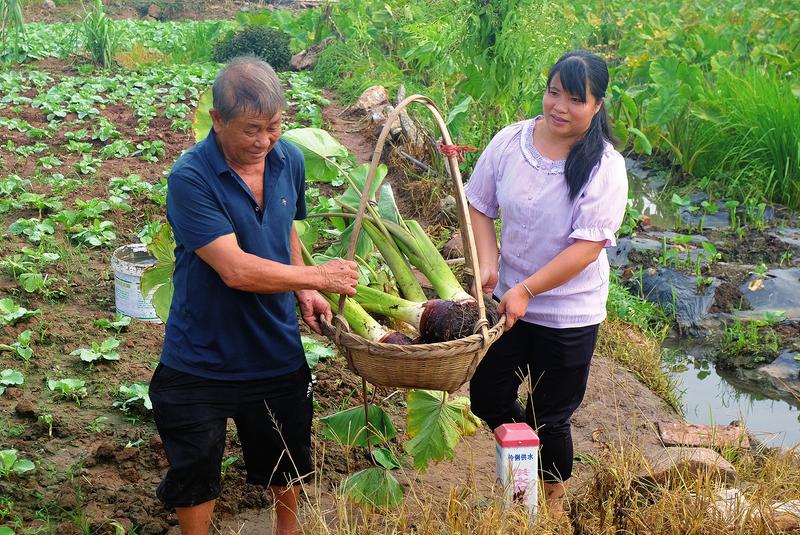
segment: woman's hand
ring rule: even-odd
[[[506,330],[510,329],[518,319],[526,314],[528,304],[531,298],[528,292],[523,286],[519,284],[509,289],[503,296],[497,308],[499,314],[505,314],[506,318]]]
[[[481,266],[481,290],[483,295],[492,295],[499,278],[497,268],[484,270],[483,266]],[[471,289],[472,296],[477,298],[477,293],[474,282]]]

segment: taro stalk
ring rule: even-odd
[[[689,197],[682,197],[678,194],[674,193],[671,199],[672,204],[675,206],[675,211],[677,218],[677,224],[679,228],[683,226],[683,216],[684,212],[691,214],[697,211],[698,207],[693,205]]]
[[[729,211],[731,228],[735,231],[739,230],[738,229],[737,208],[740,203],[736,200],[729,200],[725,201],[724,205]]]

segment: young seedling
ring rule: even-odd
[[[224,478],[228,469],[239,461],[238,457],[234,455],[231,455],[222,461],[221,465],[220,474],[221,478]]]
[[[23,361],[26,369],[28,368],[29,362],[33,356],[33,350],[30,346],[32,340],[33,332],[30,328],[18,334],[17,341],[12,344],[0,344],[0,351],[7,351],[11,352],[13,356]]]
[[[59,397],[75,401],[80,407],[80,400],[87,395],[87,390],[85,386],[85,380],[68,378],[59,380],[49,379],[47,383],[49,389],[55,393]]]
[[[116,235],[113,230],[114,226],[112,221],[100,221],[96,219],[91,226],[87,228],[80,224],[76,229],[78,231],[70,237],[77,245],[85,245],[91,247],[95,247],[110,246],[112,242],[116,240]]]
[[[12,298],[4,298],[0,300],[0,325],[8,324],[13,325],[20,320],[23,319],[41,314],[41,309],[29,310],[13,302]]]
[[[81,360],[85,362],[106,361],[115,361],[120,360],[119,353],[116,351],[121,341],[113,337],[105,339],[102,343],[92,342],[91,348],[80,348],[71,352],[70,355],[75,356],[79,356]]]
[[[740,203],[739,201],[733,200],[729,200],[724,203],[724,206],[729,210],[731,227],[735,232],[738,228],[737,209]]]
[[[301,337],[303,347],[309,367],[312,369],[317,366],[320,360],[331,358],[335,356],[335,351],[323,343],[309,337],[303,336]]]
[[[24,384],[24,377],[22,373],[18,371],[11,369],[5,369],[0,372],[0,395],[4,394],[8,386],[16,386]]]
[[[149,385],[145,383],[132,383],[130,386],[126,385],[120,385],[118,396],[120,399],[114,402],[113,406],[118,407],[124,412],[128,412],[131,407],[148,411],[152,411],[152,403],[149,396]]]
[[[105,416],[101,416],[94,419],[92,423],[88,424],[85,428],[88,432],[96,434],[104,432],[111,427],[105,423],[109,421],[109,418]]]
[[[115,314],[114,319],[102,318],[93,321],[94,326],[107,331],[113,330],[118,334],[127,328],[131,321],[131,317],[120,314]]]
[[[18,458],[17,451],[16,449],[9,449],[0,451],[0,476],[5,479],[9,479],[13,476],[20,476],[30,471],[34,470],[35,466],[33,462],[29,460]]]
[[[48,436],[52,437],[54,422],[54,418],[52,414],[40,414],[37,419],[37,423],[47,426],[48,430]]]

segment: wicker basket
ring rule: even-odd
[[[489,348],[504,332],[505,316],[495,325],[490,327],[487,320],[483,296],[478,294],[479,320],[476,325],[476,333],[465,338],[433,344],[401,345],[372,342],[350,332],[342,315],[345,297],[341,296],[339,303],[339,312],[334,319],[334,325],[322,320],[323,333],[333,341],[346,356],[349,367],[366,381],[380,386],[429,389],[453,392],[470,379],[481,359]],[[362,198],[356,216],[347,258],[352,260],[364,213],[367,207],[368,196],[391,125],[395,123],[401,112],[412,102],[421,103],[431,111],[441,131],[444,144],[452,146],[452,141],[441,114],[429,98],[419,95],[412,95],[401,102],[387,120],[375,146]],[[466,262],[477,280],[481,280],[472,229],[458,163],[454,155],[447,156],[457,206]]]

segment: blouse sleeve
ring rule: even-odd
[[[604,241],[604,247],[610,247],[616,245],[615,233],[621,226],[626,211],[628,183],[624,159],[617,151],[610,151],[605,154],[600,163],[595,176],[590,182],[578,200],[574,213],[572,226],[573,230],[569,236],[571,240]]]
[[[520,123],[506,127],[494,136],[480,156],[465,188],[465,194],[470,204],[480,212],[494,220],[499,215],[499,206],[497,195],[498,165],[503,152],[516,131],[520,130]]]

